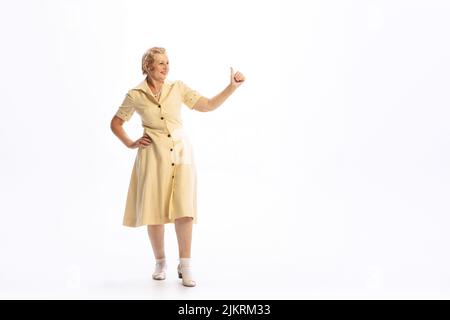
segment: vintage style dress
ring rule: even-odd
[[[123,221],[123,226],[138,227],[144,225],[173,223],[176,218],[183,217],[193,217],[193,223],[197,223],[197,178],[194,157],[192,147],[182,125],[181,112],[181,107],[183,103],[191,109],[202,95],[188,87],[183,81],[164,81],[159,101],[155,99],[145,79],[136,87],[128,91],[122,104],[115,115],[127,122],[135,111],[141,116],[143,131],[151,137],[152,142],[149,146],[138,148],[130,180]]]

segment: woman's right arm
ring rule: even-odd
[[[115,115],[112,119],[110,125],[111,129],[113,132],[127,147],[132,149],[143,146],[148,146],[151,142],[151,138],[146,134],[145,133],[142,137],[135,141],[131,140],[128,136],[123,127],[124,120],[120,118]]]

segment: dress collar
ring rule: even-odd
[[[135,89],[140,90],[147,94],[151,99],[157,103],[162,100],[165,95],[167,91],[168,86],[170,86],[170,85],[169,81],[165,80],[161,89],[161,93],[160,96],[159,101],[154,97],[153,93],[147,83],[146,79],[145,79],[139,83],[135,88]]]

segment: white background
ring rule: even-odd
[[[148,1],[2,0],[0,6],[1,69],[0,182],[0,298],[7,299],[317,299],[350,298],[365,299],[428,298],[446,299],[450,297],[449,256],[450,128],[449,124],[450,47],[448,39],[450,8],[448,1],[349,1]],[[183,108],[184,123],[194,147],[198,171],[199,223],[194,225],[193,264],[198,285],[194,288],[184,288],[176,277],[177,246],[173,224],[166,225],[166,254],[169,265],[167,281],[151,281],[154,261],[145,228],[128,228],[121,225],[132,165],[137,151],[126,148],[110,131],[110,121],[128,90],[143,80],[139,64],[144,51],[154,45],[167,48],[171,66],[168,80],[182,80],[208,98],[218,94],[229,82],[230,65],[246,74],[247,80],[216,112],[202,113]],[[137,113],[124,127],[134,140],[143,132]]]

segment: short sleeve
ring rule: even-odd
[[[202,96],[200,93],[195,90],[192,89],[182,81],[179,81],[180,88],[182,97],[183,103],[191,109],[193,109],[193,108],[196,103]]]
[[[133,97],[131,96],[130,92],[128,92],[125,97],[121,105],[115,115],[125,121],[129,121],[129,120],[132,116],[135,110]]]

